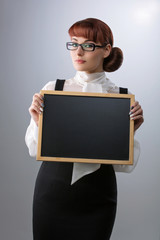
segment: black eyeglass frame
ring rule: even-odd
[[[94,51],[96,47],[101,48],[105,47],[107,44],[106,42],[104,45],[96,45],[93,43],[88,43],[88,44],[92,45],[93,47],[93,49],[91,50],[87,50],[82,47],[84,46],[82,45],[87,44],[87,43],[84,43],[80,44],[72,42],[66,42],[66,46],[68,50],[73,51],[77,50],[80,45],[83,51],[90,51],[88,52]],[[68,44],[72,44],[71,43],[77,44],[77,47],[76,49],[70,49],[68,48]]]

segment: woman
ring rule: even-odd
[[[33,206],[33,230],[34,240],[61,240],[66,239],[73,240],[106,240],[110,238],[114,223],[116,213],[117,197],[117,191],[115,171],[131,172],[137,163],[139,152],[139,144],[135,140],[134,147],[134,166],[116,165],[115,166],[102,164],[71,163],[53,162],[43,162],[37,177],[35,188]],[[47,83],[43,89],[48,90],[62,90],[67,91],[90,92],[119,93],[119,88],[106,78],[105,72],[111,72],[116,70],[121,66],[123,59],[122,51],[118,48],[113,47],[113,36],[111,30],[107,24],[97,19],[90,18],[74,23],[69,30],[71,41],[66,44],[68,50],[70,50],[73,65],[77,72],[74,77],[65,81],[64,86],[55,81]],[[31,121],[26,133],[26,142],[31,156],[35,156],[37,147],[37,136],[39,115],[43,110],[43,99],[41,95],[37,93],[33,96],[33,100],[29,110],[31,117]],[[130,114],[131,118],[134,122],[135,131],[137,130],[143,122],[143,112],[138,102],[134,102]]]

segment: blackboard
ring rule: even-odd
[[[44,97],[44,107],[43,114],[40,115],[39,122],[39,130],[38,143],[37,160],[48,161],[86,162],[91,163],[120,164],[133,164],[133,148],[134,126],[134,121],[130,119],[129,112],[134,100],[134,95],[126,94],[114,94],[92,93],[69,92],[61,91],[43,91],[40,92]]]

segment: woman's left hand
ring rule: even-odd
[[[131,120],[134,120],[134,131],[136,131],[141,125],[144,121],[143,115],[143,111],[138,101],[137,101],[135,102],[134,102],[131,108],[130,115]]]

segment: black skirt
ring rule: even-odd
[[[101,165],[100,169],[90,174],[86,175],[73,184],[71,186],[73,163],[43,162],[39,171],[36,182],[34,195],[33,208],[33,232],[34,240],[108,240],[110,237],[114,223],[116,213],[117,197],[117,188],[115,174],[112,165]]]

